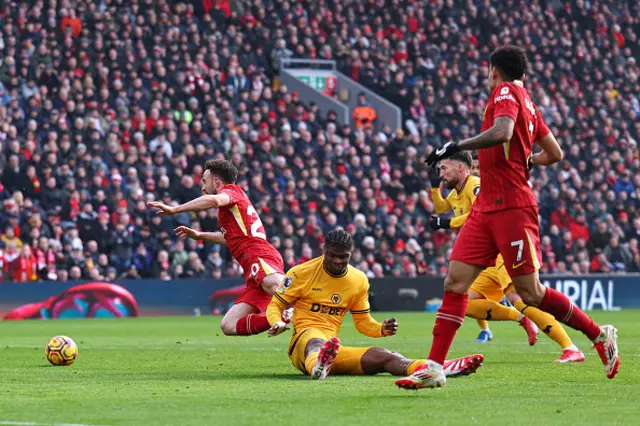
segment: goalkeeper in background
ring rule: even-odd
[[[470,288],[466,316],[477,319],[481,329],[477,342],[483,343],[491,339],[492,335],[486,320],[504,320],[517,321],[527,332],[529,344],[533,345],[537,342],[538,328],[542,330],[563,349],[562,355],[555,361],[559,363],[580,362],[586,360],[583,354],[573,343],[563,327],[552,315],[542,311],[535,307],[526,305],[517,293],[505,266],[501,255],[498,255],[495,266],[487,268],[480,273]],[[473,166],[472,158],[469,151],[461,151],[440,162],[439,169],[432,170],[430,176],[432,196],[436,213],[441,214],[452,210],[455,218],[449,219],[438,216],[432,216],[430,222],[432,229],[462,228],[480,191],[480,178],[470,173]],[[440,191],[441,180],[450,192],[446,199],[442,198]],[[500,302],[505,295],[516,309],[502,305]]]
[[[371,317],[368,297],[369,285],[366,274],[349,265],[353,245],[351,236],[341,228],[328,232],[323,251],[324,255],[290,269],[267,309],[267,317],[271,326],[269,336],[275,336],[288,329],[288,325],[282,322],[282,312],[291,304],[294,308],[293,324],[294,330],[288,349],[288,355],[295,367],[315,380],[324,380],[330,371],[334,374],[369,375],[384,373],[400,376],[411,374],[426,363],[425,359],[413,360],[388,350],[374,347],[341,347],[337,336],[347,311],[351,313],[357,330],[364,335],[377,338],[396,335],[399,324],[394,317],[379,323]],[[473,355],[445,362],[444,371],[447,377],[469,375],[480,367],[484,359],[483,355]]]

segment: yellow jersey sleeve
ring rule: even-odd
[[[360,292],[356,296],[353,304],[350,309],[356,329],[363,334],[370,337],[382,337],[382,324],[373,319],[370,314],[369,291],[370,286],[368,280],[363,273],[363,283]]]
[[[448,200],[443,198],[440,191],[440,187],[436,188],[432,188],[431,192],[435,210],[436,214],[440,214],[445,213],[453,209]]]
[[[279,289],[277,290],[267,308],[266,315],[270,325],[272,325],[281,320],[282,316],[282,313],[288,306],[293,305],[303,291],[305,284],[302,280],[294,280],[295,266],[286,274]]]

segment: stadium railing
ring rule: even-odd
[[[325,94],[322,90],[326,90],[326,86],[327,78],[335,79],[336,67],[335,61],[321,60],[282,59],[279,74],[280,83],[286,85],[290,92],[297,91],[306,104],[313,102],[318,106],[320,112],[325,116],[332,110],[337,114],[337,120],[340,125],[350,124],[350,114],[348,106],[341,102]],[[322,84],[326,85],[323,87],[319,86]]]

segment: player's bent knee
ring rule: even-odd
[[[284,275],[279,273],[275,273],[267,276],[262,280],[261,286],[263,290],[267,293],[271,295],[275,294],[284,279]]]
[[[482,270],[482,268],[478,266],[452,260],[449,266],[449,272],[444,283],[444,291],[461,294],[467,293],[473,282]]]
[[[318,338],[312,338],[306,343],[304,354],[305,358],[309,356],[310,354],[319,352],[321,348],[325,341],[325,340]]]
[[[224,334],[229,336],[232,335],[236,335],[236,322],[233,320],[226,317],[223,317],[220,324],[220,328],[223,333]]]
[[[462,280],[455,276],[449,275],[445,278],[444,285],[444,291],[448,292],[457,293],[461,294],[466,292],[469,286]]]
[[[542,285],[534,274],[527,275],[513,278],[514,283],[517,293],[526,305],[537,306],[541,303],[545,293],[545,287]]]

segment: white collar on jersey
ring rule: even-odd
[[[522,87],[524,86],[523,81],[519,80],[514,80],[513,83],[517,85]]]

